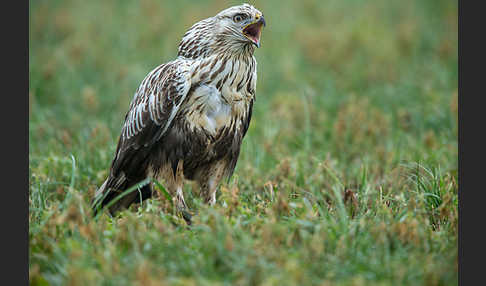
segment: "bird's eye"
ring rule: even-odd
[[[233,17],[233,21],[237,23],[242,21],[243,19],[244,21],[245,16],[242,14],[238,14]]]

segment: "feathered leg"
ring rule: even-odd
[[[165,165],[161,170],[160,175],[165,182],[165,186],[172,195],[174,204],[185,220],[190,226],[191,222],[191,215],[189,214],[187,206],[184,199],[183,190],[184,181],[183,168],[183,160],[179,160],[175,173],[169,164]]]
[[[223,160],[217,162],[201,171],[201,173],[197,175],[197,180],[199,185],[201,189],[201,195],[206,203],[213,206],[216,202],[216,194],[217,188],[220,182],[223,177],[226,166],[226,162]]]

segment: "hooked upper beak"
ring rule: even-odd
[[[248,25],[244,27],[243,31],[242,31],[246,38],[247,38],[255,45],[259,48],[260,46],[260,41],[262,29],[266,26],[266,23],[264,18],[263,15],[257,15],[254,22],[249,24]]]

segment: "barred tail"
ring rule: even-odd
[[[101,210],[104,205],[103,202],[103,198],[106,194],[107,189],[108,177],[104,182],[98,189],[95,193],[95,194],[91,202],[91,206],[93,210],[95,217],[99,210]]]
[[[125,176],[123,175],[118,178],[108,177],[96,192],[92,201],[92,206],[94,214],[95,215],[113,200],[117,198],[119,195],[123,195],[123,192],[139,182],[127,180]],[[141,187],[138,191],[134,191],[123,196],[109,206],[109,212],[113,215],[120,210],[127,208],[133,203],[138,201],[142,201],[152,196],[152,190],[150,184],[148,184]]]

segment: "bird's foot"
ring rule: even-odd
[[[192,215],[189,210],[183,199],[178,199],[180,200],[176,200],[176,209],[178,214],[182,216],[182,217],[188,225],[191,225],[192,223]]]
[[[186,210],[182,210],[181,213],[182,216],[185,221],[186,221],[187,225],[192,225],[192,216],[190,212]]]

